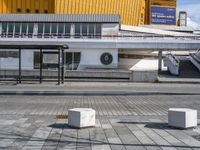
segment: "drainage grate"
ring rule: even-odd
[[[68,117],[68,115],[58,115],[57,114],[56,119],[67,119]]]

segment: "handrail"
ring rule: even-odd
[[[174,55],[170,53],[171,54],[167,54],[166,57],[168,56],[168,57],[171,61],[177,65],[181,62],[174,56]],[[170,59],[171,56],[172,59]],[[170,57],[169,58],[169,56],[170,56]]]
[[[10,34],[0,34],[0,38],[31,38],[35,37],[40,38],[52,38],[56,37],[61,38],[84,38],[82,39],[89,38],[144,38],[142,39],[149,38],[172,38],[181,39],[185,39],[200,40],[200,36],[179,36],[163,35],[122,35],[124,34],[116,35],[83,35],[77,34],[73,35],[67,34],[58,33],[60,34],[55,33],[49,34],[50,33],[44,34],[12,34],[8,33]]]
[[[190,55],[193,59],[199,63],[200,63],[200,59],[199,56],[198,56],[195,54],[190,54]]]

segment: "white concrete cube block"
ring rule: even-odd
[[[182,128],[186,129],[187,128],[196,127],[197,125],[197,110],[195,110],[184,108],[170,108],[168,111],[168,125],[172,127]]]
[[[68,125],[72,127],[79,128],[90,127],[94,127],[95,125],[95,110],[94,110],[90,108],[73,108],[75,109],[70,109],[68,112]]]

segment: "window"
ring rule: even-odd
[[[31,37],[33,36],[34,23],[28,23],[28,36]]]
[[[14,27],[14,23],[8,23],[8,36],[11,37],[13,36]]]
[[[38,36],[40,39],[43,35],[44,24],[42,23],[38,23]]]
[[[48,10],[44,10],[44,13],[47,14],[48,14]]]
[[[100,36],[101,36],[102,29],[101,28],[101,24],[96,24],[96,31],[95,35]]]
[[[87,36],[87,24],[82,24],[82,34],[83,36]]]
[[[70,52],[66,52],[66,61],[65,59],[66,65],[66,70],[72,70],[72,53]]]
[[[65,24],[65,35],[68,37],[70,37],[71,28],[71,24]]]
[[[51,32],[53,35],[57,34],[57,23],[52,23],[51,26]]]
[[[80,37],[81,33],[80,35],[81,31],[80,28],[81,30],[81,24],[80,23],[76,23],[75,26],[75,36]]]
[[[17,8],[17,13],[21,13],[22,12],[20,8]]]
[[[89,34],[88,32],[89,36],[94,36],[95,34],[95,25],[93,24],[89,24]]]
[[[66,54],[66,61],[65,59],[66,65],[66,70],[77,70],[80,63],[81,55],[81,53],[79,52],[66,52],[65,56]]]
[[[14,32],[15,37],[19,37],[20,33],[20,29],[21,25],[20,23],[15,23],[15,34]]]
[[[26,13],[30,13],[30,9],[26,9]]]
[[[64,32],[64,24],[62,23],[58,23],[58,32],[59,36],[62,36]]]
[[[7,34],[7,23],[2,23],[2,34]]]
[[[39,13],[39,9],[37,9],[36,8],[35,13]]]
[[[22,27],[21,32],[22,36],[27,34],[27,23],[22,23]]]
[[[50,31],[50,23],[45,23],[45,30],[44,28],[45,37],[49,37]]]

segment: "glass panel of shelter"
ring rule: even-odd
[[[12,73],[7,73],[8,69],[10,71],[18,69],[19,65],[18,67],[19,63],[18,64],[19,60],[19,54],[18,50],[13,50],[15,49],[9,50],[5,50],[1,49],[0,52],[0,62],[1,78],[2,78],[6,80],[8,78],[10,80],[16,80],[16,76],[11,72]]]

